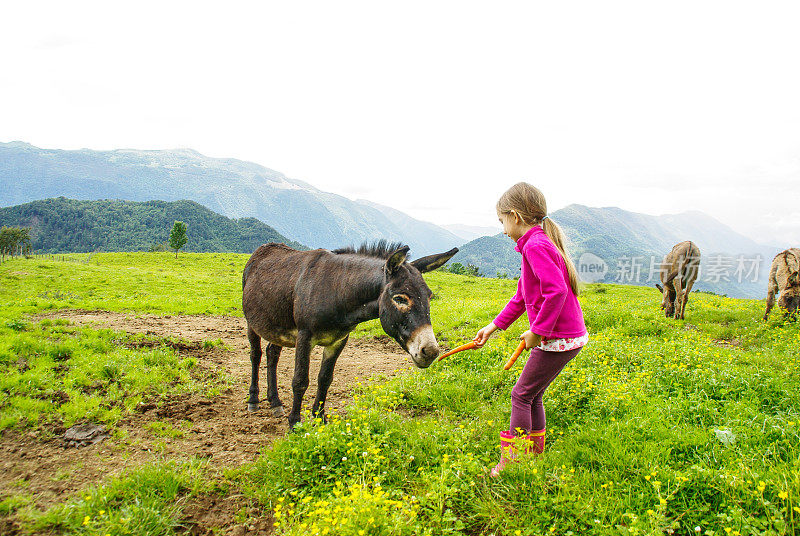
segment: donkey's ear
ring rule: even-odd
[[[454,248],[447,252],[426,256],[411,262],[410,264],[416,268],[422,273],[428,272],[437,269],[443,265],[459,251],[458,248]]]
[[[664,292],[663,288],[660,284],[656,283],[655,286],[662,294]]]
[[[385,269],[388,274],[394,274],[398,269],[405,261],[409,251],[410,247],[406,245],[394,251],[389,257],[386,262]]]

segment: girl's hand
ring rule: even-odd
[[[538,347],[541,342],[542,338],[540,335],[534,333],[528,330],[520,335],[520,339],[525,340],[526,344],[526,349],[530,349]]]
[[[473,341],[475,344],[476,348],[480,348],[486,343],[493,332],[498,329],[496,325],[492,322],[486,326],[479,331],[473,339]]]

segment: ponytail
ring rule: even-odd
[[[548,216],[540,220],[541,225],[543,230],[560,252],[566,266],[570,285],[574,294],[577,296],[579,295],[579,279],[577,270],[574,264],[566,250],[566,237],[560,227]]]

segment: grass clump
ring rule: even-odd
[[[207,462],[191,460],[187,462],[164,462],[142,467],[125,475],[113,478],[103,485],[87,488],[71,501],[54,507],[43,513],[30,516],[23,521],[27,531],[51,531],[68,534],[95,534],[153,536],[172,535],[180,524],[181,516],[180,499],[199,494],[210,489]]]
[[[226,379],[222,377],[198,377],[191,372],[196,364],[195,359],[165,345],[149,347],[137,346],[134,339],[126,334],[107,330],[96,330],[44,321],[21,331],[0,327],[0,391],[4,399],[0,407],[0,429],[54,424],[67,427],[79,422],[116,423],[144,399],[159,398],[188,392],[212,390]]]

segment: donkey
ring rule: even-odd
[[[698,247],[692,241],[685,241],[675,245],[669,253],[665,256],[661,266],[660,277],[662,284],[655,285],[663,295],[661,307],[665,312],[665,316],[677,319],[684,319],[685,307],[688,301],[688,295],[699,274],[700,260],[701,255]]]
[[[772,262],[768,282],[768,293],[765,313],[762,320],[766,321],[775,302],[776,293],[780,294],[778,302],[779,308],[783,310],[785,316],[795,314],[800,306],[800,248],[790,248],[776,255]]]
[[[259,404],[258,374],[262,355],[261,339],[267,340],[267,396],[274,417],[284,416],[283,404],[278,397],[276,368],[282,347],[295,346],[295,363],[292,384],[293,400],[288,419],[291,430],[299,422],[302,399],[309,384],[309,363],[311,349],[317,345],[324,347],[312,415],[325,419],[324,405],[336,361],[347,343],[350,332],[361,322],[379,318],[384,331],[409,353],[414,364],[420,368],[427,368],[439,354],[440,350],[430,321],[430,300],[432,293],[420,274],[439,268],[456,254],[458,249],[406,262],[409,246],[380,242],[354,249],[298,251],[279,243],[262,244],[250,257],[243,271],[243,311],[247,322],[251,364],[251,383],[249,388],[248,409],[255,412]]]

